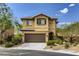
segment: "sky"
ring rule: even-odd
[[[21,22],[20,18],[24,17],[28,17],[29,15],[29,17],[42,13],[47,15],[51,17],[56,17],[57,18],[59,23],[58,22],[58,26],[62,25],[63,24],[70,24],[71,22],[75,22],[79,21],[79,4],[71,3],[7,3],[7,4],[12,10],[15,17],[17,17],[19,23],[21,23]]]

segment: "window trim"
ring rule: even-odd
[[[32,26],[32,20],[26,20],[26,25],[28,26]],[[31,21],[31,25],[29,25],[29,23],[27,22]]]
[[[37,20],[37,25],[46,25],[46,19],[45,18],[38,18]],[[38,20],[40,20],[43,19],[45,22],[45,24],[39,24],[39,21]]]

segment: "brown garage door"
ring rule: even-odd
[[[45,34],[25,34],[25,42],[33,42],[31,43],[36,42],[45,42]]]

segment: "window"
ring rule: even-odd
[[[45,25],[46,23],[46,19],[42,18],[38,18],[40,19],[37,19],[37,24],[40,25]]]
[[[27,25],[32,25],[32,21],[30,20],[28,20],[26,21]]]

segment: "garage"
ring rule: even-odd
[[[25,34],[25,42],[35,43],[36,41],[38,43],[45,42],[45,34]]]

